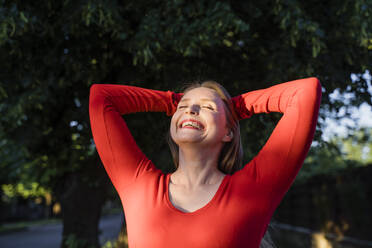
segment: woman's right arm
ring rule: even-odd
[[[92,134],[97,150],[107,172],[113,184],[118,191],[122,190],[145,172],[155,169],[152,163],[142,152],[137,145],[121,115],[137,112],[165,112],[169,116],[173,114],[175,110],[181,95],[168,91],[160,91],[147,89],[131,86],[107,84],[93,84],[90,89],[89,110]]]

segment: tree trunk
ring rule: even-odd
[[[61,248],[74,247],[82,248],[89,247],[100,247],[99,240],[99,223],[102,207],[106,199],[109,182],[108,177],[103,169],[103,165],[98,165],[97,162],[90,165],[88,169],[82,172],[75,172],[70,174],[65,177],[62,183],[63,187],[60,187],[59,198],[62,207],[63,229],[63,236]]]

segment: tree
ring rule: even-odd
[[[355,161],[365,165],[372,163],[372,128],[361,127],[363,128],[358,128],[352,132],[346,137],[343,138],[338,141],[338,145],[340,146],[340,150],[343,151],[345,159]]]
[[[89,127],[88,108],[89,87],[94,82],[125,83],[162,90],[177,89],[176,83],[196,79],[212,78],[222,82],[233,95],[301,77],[316,76],[321,80],[323,88],[322,108],[339,109],[343,102],[330,103],[328,94],[338,87],[341,92],[353,91],[357,96],[352,102],[353,106],[365,102],[372,104],[365,80],[361,76],[352,84],[350,73],[362,74],[371,64],[371,0],[345,1],[287,1],[283,0],[251,2],[247,1],[187,1],[179,0],[159,1],[130,0],[125,2],[96,0],[82,1],[62,1],[38,0],[30,2],[0,0],[0,62],[2,66],[0,73],[0,105],[1,121],[0,136],[9,152],[0,154],[10,162],[0,164],[8,171],[24,175],[52,190],[62,204],[64,224],[64,240],[73,237],[86,240],[85,245],[98,246],[97,227],[101,207],[106,195],[107,179],[94,149]],[[165,141],[153,148],[154,140],[149,141],[147,121],[159,124],[151,130],[166,130],[167,120],[161,114],[139,115],[127,117],[139,145],[156,164],[162,164],[165,171],[171,170],[170,160],[160,158],[157,154],[167,154]],[[247,159],[257,152],[266,139],[280,115],[259,115],[242,124]],[[18,163],[9,156],[16,153],[19,148],[24,152],[18,155],[24,162]],[[316,139],[320,140],[321,129],[317,130]]]

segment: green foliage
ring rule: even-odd
[[[102,248],[127,248],[128,246],[127,244],[122,242],[116,241],[109,241],[105,242],[102,246]]]
[[[134,58],[134,65],[139,59],[146,65],[153,60],[165,53],[170,53],[179,54],[184,57],[203,57],[204,53],[203,50],[212,47],[231,47],[237,49],[232,43],[235,35],[249,30],[249,25],[240,20],[231,10],[229,4],[223,2],[203,0],[191,4],[186,1],[163,1],[159,6],[148,11],[143,18],[139,27],[139,32],[132,38],[136,48],[132,50],[136,52]]]
[[[24,174],[43,185],[53,186],[65,174],[88,167],[94,155],[94,149],[89,128],[88,107],[89,86],[94,82],[122,82],[135,81],[138,86],[167,90],[174,88],[174,83],[192,78],[214,78],[224,83],[233,95],[259,88],[267,87],[277,82],[308,76],[317,76],[321,79],[324,90],[322,106],[331,109],[341,107],[340,103],[331,104],[327,94],[337,88],[342,92],[350,90],[356,92],[358,97],[352,104],[357,105],[364,101],[371,102],[365,81],[362,76],[353,84],[350,79],[350,73],[362,73],[370,65],[368,57],[370,53],[368,39],[371,35],[370,1],[313,2],[285,1],[265,1],[254,3],[243,1],[140,1],[120,2],[93,0],[83,2],[69,1],[37,1],[31,2],[3,0],[0,9],[0,62],[4,66],[0,76],[0,110],[2,115],[0,133],[6,151],[0,152],[4,162],[0,165],[15,176]],[[258,151],[256,143],[263,144],[270,132],[262,133],[254,131],[270,123],[269,131],[280,117],[263,116],[242,124],[243,139],[246,147],[246,159],[250,158]],[[139,143],[146,144],[150,141],[148,136],[138,134]],[[144,150],[151,156],[160,153],[149,146]],[[155,123],[161,117],[153,116],[148,120]],[[164,140],[162,150],[167,150]],[[160,158],[159,163],[168,163]]]
[[[305,160],[304,164],[297,177],[295,181],[301,181],[306,180],[316,175],[325,175],[337,173],[337,171],[347,168],[348,164],[344,159],[342,155],[338,146],[332,142],[322,142],[319,146],[313,147],[312,146]]]
[[[114,241],[108,241],[101,247],[104,248],[116,248],[117,246],[116,247],[116,242]]]
[[[65,246],[71,248],[80,248],[85,247],[90,248],[94,248],[94,246],[88,247],[87,246],[87,241],[82,239],[80,239],[73,234],[70,234],[65,238],[64,243]]]
[[[359,128],[353,131],[345,138],[340,139],[338,143],[340,147],[344,154],[345,159],[350,160],[357,161],[365,165],[372,164],[372,128],[367,128]]]
[[[361,166],[366,166],[372,164],[371,154],[372,144],[371,136],[372,128],[358,128],[358,129],[351,131],[347,137],[334,137],[328,142],[323,142],[318,145],[311,148],[308,155],[305,160],[304,165],[299,174],[296,180],[301,181],[306,180],[316,175],[334,175],[346,169]]]
[[[19,183],[15,185],[11,184],[5,184],[1,185],[1,188],[4,193],[4,195],[8,197],[8,198],[12,198],[18,196],[25,198],[34,197],[32,198],[39,197],[43,197],[48,192],[45,188],[41,187],[40,187],[39,183],[35,182],[32,183],[27,185],[22,184],[24,183]]]

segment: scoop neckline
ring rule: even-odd
[[[183,215],[193,215],[198,214],[202,212],[211,206],[222,193],[223,192],[223,188],[226,183],[229,176],[230,175],[225,175],[216,192],[212,198],[207,204],[196,210],[192,212],[185,212],[175,207],[170,200],[169,193],[169,188],[170,178],[171,174],[169,173],[166,178],[166,201],[169,208],[173,211]]]

